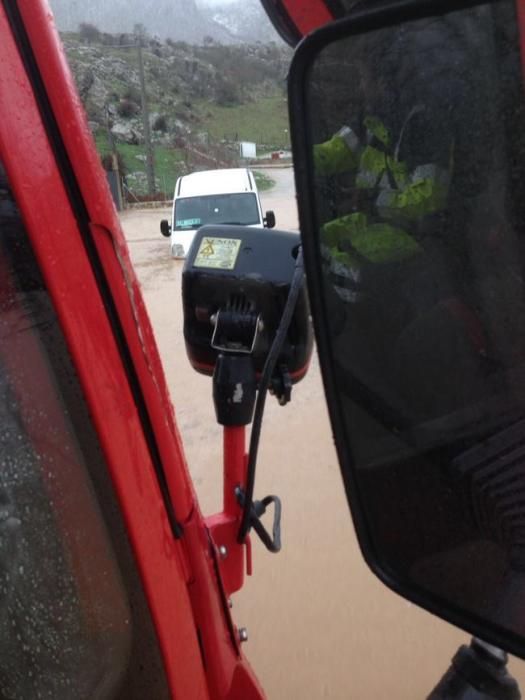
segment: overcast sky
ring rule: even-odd
[[[226,5],[236,1],[237,0],[197,0],[197,4],[202,5]]]

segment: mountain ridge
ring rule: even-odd
[[[81,23],[94,24],[100,31],[114,34],[123,33],[131,33],[136,25],[142,25],[147,33],[162,40],[184,41],[191,44],[199,44],[211,39],[217,42],[227,44],[281,41],[271,24],[258,0],[241,0],[225,5],[209,5],[203,0],[199,3],[194,0],[114,0],[110,3],[105,0],[51,0],[51,5],[59,31],[76,31]]]

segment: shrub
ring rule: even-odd
[[[219,106],[234,106],[242,103],[240,92],[238,86],[234,83],[223,80],[216,86],[216,101]]]
[[[100,157],[104,170],[109,171],[113,170],[113,161],[112,154],[107,153]],[[119,171],[121,176],[125,176],[127,174],[127,170],[125,165],[124,160],[120,152],[117,152],[117,162]]]
[[[124,98],[125,99],[121,99],[117,107],[117,111],[118,115],[124,118],[130,118],[137,114],[139,110],[138,105],[132,101]]]
[[[123,94],[123,99],[131,101],[139,105],[141,101],[141,93],[138,87],[133,85],[129,85],[126,89]]]
[[[166,118],[164,115],[159,115],[154,121],[152,125],[153,130],[161,132],[166,133],[168,129],[168,126]]]
[[[79,25],[79,33],[81,38],[85,40],[89,43],[96,42],[100,40],[101,34],[100,30],[94,25],[89,23],[84,22]]]

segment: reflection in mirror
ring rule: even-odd
[[[436,607],[448,600],[450,609],[468,609],[471,621],[488,620],[499,637],[503,631],[525,635],[520,588],[525,585],[525,299],[523,286],[525,191],[522,83],[514,2],[502,2],[380,29],[336,41],[320,51],[309,74],[307,108],[315,174],[317,252],[322,266],[323,294],[330,339],[330,360],[351,459],[350,481],[365,512],[365,536],[384,576],[405,584]]]

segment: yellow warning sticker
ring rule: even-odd
[[[235,239],[211,237],[204,237],[201,241],[199,247],[193,266],[197,267],[218,269],[233,270],[235,266],[242,241],[241,239]]]

